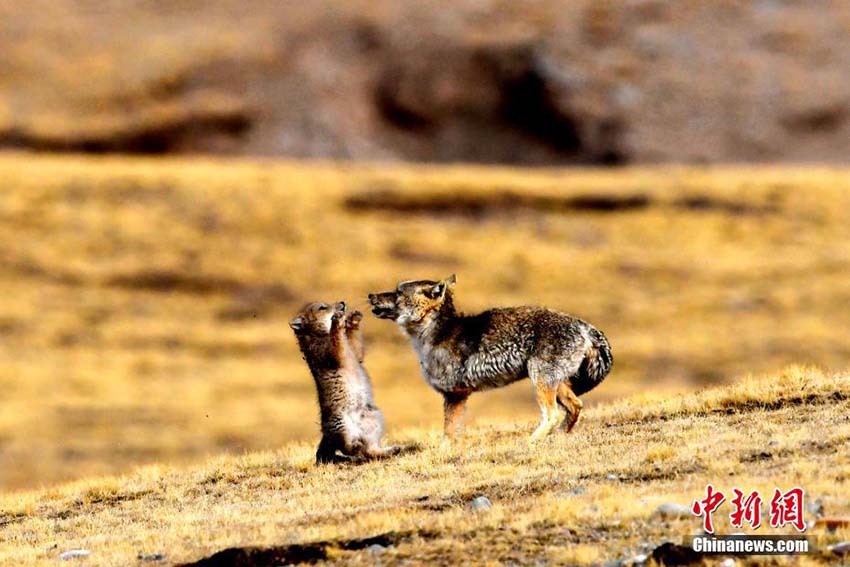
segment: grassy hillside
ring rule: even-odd
[[[703,495],[707,482],[728,493],[735,486],[769,495],[775,487],[803,486],[808,502],[819,501],[826,516],[850,515],[850,377],[794,368],[779,373],[685,396],[639,396],[589,409],[574,434],[553,436],[534,448],[526,442],[534,422],[475,424],[455,447],[445,445],[432,428],[397,431],[391,440],[422,443],[422,450],[391,461],[354,466],[314,466],[312,444],[292,443],[277,451],[214,459],[194,468],[146,467],[126,476],[83,481],[43,490],[0,496],[0,563],[8,565],[54,564],[60,552],[81,547],[91,552],[86,565],[134,565],[138,556],[166,556],[159,564],[191,563],[221,552],[203,565],[231,565],[240,557],[246,566],[292,564],[322,559],[347,564],[372,564],[375,560],[453,565],[465,562],[510,561],[528,564],[540,559],[556,564],[582,564],[633,557],[700,530],[700,520],[689,515],[662,518],[656,511],[661,504],[687,505]],[[829,532],[819,524],[810,530],[822,550],[799,564],[835,564],[839,561],[826,547],[850,536],[850,528]],[[719,534],[733,531],[723,510],[714,517]],[[490,510],[472,510],[470,501],[484,495],[493,502]]]
[[[592,403],[650,389],[680,392],[800,362],[841,369],[850,355],[850,278],[850,177],[844,169],[717,169],[531,170],[460,167],[342,166],[328,164],[57,158],[10,154],[0,157],[0,405],[0,488],[32,487],[59,480],[125,472],[136,464],[201,462],[207,455],[277,448],[289,441],[315,439],[317,414],[313,384],[286,323],[305,300],[346,300],[362,309],[367,292],[385,289],[401,279],[459,274],[456,295],[460,308],[471,311],[492,305],[543,304],[581,316],[607,332],[617,360],[610,378],[586,398]],[[423,384],[412,349],[392,325],[368,316],[365,322],[368,366],[391,433],[405,427],[438,428],[441,400]],[[531,421],[537,412],[527,383],[472,398],[467,423]]]

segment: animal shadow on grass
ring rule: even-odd
[[[392,547],[410,540],[414,537],[427,538],[435,537],[433,533],[390,532],[369,537],[349,540],[331,540],[264,548],[258,547],[239,547],[229,548],[197,561],[180,565],[179,567],[271,567],[282,565],[314,564],[331,560],[338,556],[338,551],[357,551],[367,549],[371,546]]]

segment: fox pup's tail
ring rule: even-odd
[[[571,381],[572,390],[577,395],[583,394],[593,389],[605,378],[610,371],[613,364],[613,357],[610,345],[606,337],[595,328],[591,327],[589,333],[593,346],[588,350],[576,376]]]

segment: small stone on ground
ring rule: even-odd
[[[74,549],[63,552],[59,555],[59,559],[65,561],[86,557],[87,557],[92,553],[88,550],[84,549]]]
[[[472,510],[477,511],[481,511],[491,509],[492,505],[491,501],[485,496],[479,496],[471,501],[470,506]]]

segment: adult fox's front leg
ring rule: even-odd
[[[469,394],[467,393],[446,393],[444,396],[444,433],[450,439],[454,439],[459,432],[465,407]]]

